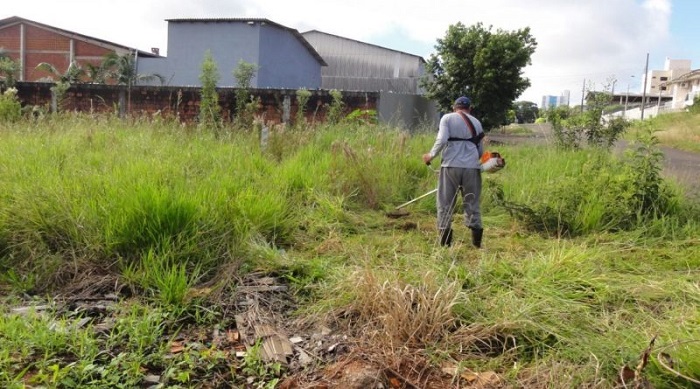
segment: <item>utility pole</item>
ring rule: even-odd
[[[584,103],[585,89],[586,81],[584,77],[582,90],[581,105],[581,111],[583,114],[584,108]]]
[[[649,53],[647,53],[646,57],[646,61],[644,77],[644,83],[642,100],[641,113],[641,120],[644,120],[644,114],[646,102],[646,92],[648,75],[648,71]]]

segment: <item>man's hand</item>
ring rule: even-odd
[[[432,159],[430,154],[428,153],[424,154],[423,154],[422,158],[425,164],[428,165],[429,165]]]

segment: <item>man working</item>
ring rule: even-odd
[[[437,223],[441,246],[450,246],[452,241],[452,216],[458,192],[461,192],[465,217],[465,225],[471,229],[472,235],[472,242],[475,247],[480,248],[483,234],[480,210],[480,198],[482,182],[481,175],[480,157],[483,153],[482,141],[484,132],[480,121],[470,115],[471,109],[471,102],[469,98],[463,96],[458,98],[453,105],[454,112],[445,115],[440,119],[439,129],[435,143],[430,152],[423,155],[423,161],[427,164],[442,152],[442,161],[439,176],[437,196]]]

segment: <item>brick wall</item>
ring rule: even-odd
[[[56,78],[51,73],[35,69],[37,65],[44,62],[52,65],[61,73],[66,72],[71,60],[71,38],[48,29],[39,27],[30,23],[21,23],[24,27],[25,41],[25,56],[24,61],[20,61],[21,26],[19,24],[0,29],[0,48],[4,49],[13,60],[21,63],[24,69],[24,81],[36,81],[46,77]],[[84,68],[87,63],[96,64],[101,63],[103,56],[114,51],[88,41],[73,38],[73,50],[74,59]]]
[[[184,122],[194,122],[199,114],[200,87],[171,87],[135,86],[129,91],[126,86],[97,84],[75,84],[69,89],[62,103],[62,110],[67,111],[108,113],[130,113],[135,116],[152,115],[159,114],[165,117],[175,117]],[[296,90],[278,89],[253,89],[250,93],[261,101],[257,112],[271,123],[281,123],[286,116],[293,122],[298,108],[296,102]],[[17,84],[18,96],[24,106],[39,106],[49,110],[51,105],[51,83],[21,82]],[[356,109],[377,109],[379,92],[343,92],[343,100],[347,114]],[[323,122],[327,108],[326,105],[331,103],[332,99],[328,91],[315,89],[311,94],[306,110],[307,119]],[[236,107],[235,88],[219,88],[219,101],[225,121],[235,116]],[[285,98],[289,100],[289,113],[285,115],[284,105]]]

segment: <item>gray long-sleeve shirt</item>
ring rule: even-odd
[[[441,166],[446,167],[455,167],[480,169],[480,157],[483,153],[483,146],[481,141],[476,145],[470,141],[448,141],[449,138],[457,138],[468,139],[472,138],[471,132],[466,124],[460,114],[455,112],[444,115],[440,120],[439,129],[436,140],[430,152],[431,158],[434,158],[442,152],[442,161]],[[467,114],[468,118],[474,126],[477,136],[484,133],[482,126],[479,120]]]

